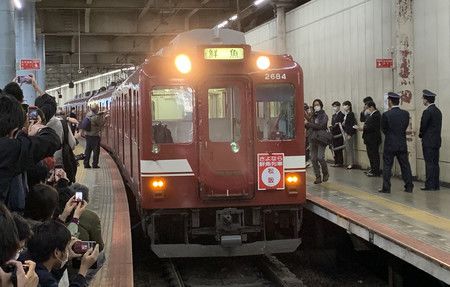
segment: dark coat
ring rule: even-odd
[[[385,135],[384,147],[384,151],[396,152],[400,152],[407,151],[406,131],[408,127],[410,117],[408,112],[397,107],[395,107],[390,110],[382,114],[381,125],[382,130]]]
[[[376,143],[378,146],[381,142],[381,115],[380,113],[377,109],[373,114],[367,117],[363,127],[363,133],[362,137],[366,146],[367,144]]]
[[[440,110],[434,104],[427,107],[423,112],[421,120],[420,131],[419,136],[422,140],[422,146],[432,148],[441,148],[441,140],[442,118],[442,114]]]
[[[340,111],[332,115],[331,126],[331,131],[333,135],[337,135],[341,133],[338,123],[343,123],[345,115],[344,114],[342,111]]]
[[[40,287],[58,287],[59,282],[58,281],[54,274],[48,271],[44,265],[40,263],[35,264],[37,265],[35,270],[39,278],[39,283]],[[88,286],[88,285],[85,278],[81,275],[77,274],[71,281],[69,285],[69,287],[81,287]]]
[[[307,132],[309,135],[309,140],[310,142],[315,141],[315,136],[318,130],[327,130],[328,126],[328,117],[323,109],[318,112],[314,112],[309,122],[306,123],[305,126],[308,129]]]
[[[44,128],[35,136],[29,137],[20,131],[19,134],[15,139],[4,137],[0,138],[0,202],[6,202],[10,195],[11,185],[12,179],[38,163],[38,162],[46,157],[53,155],[55,151],[59,149],[61,144],[58,136],[51,128]]]
[[[346,116],[343,124],[343,128],[346,134],[352,136],[356,133],[357,130],[352,127],[357,124],[356,117],[355,119],[355,115],[353,112],[349,112]]]

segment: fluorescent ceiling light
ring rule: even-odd
[[[256,2],[255,0],[253,4],[257,6],[264,2],[266,0],[256,0]]]
[[[238,18],[237,14],[234,15],[229,18],[230,21],[233,21],[237,19]]]
[[[22,7],[22,4],[20,0],[14,0],[14,4],[17,9],[22,9],[23,5]]]
[[[219,24],[218,23],[218,28],[222,28],[228,24],[228,20],[226,20],[224,21]]]

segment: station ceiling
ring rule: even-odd
[[[234,15],[238,14],[238,20],[231,22],[225,27],[243,31],[247,31],[275,17],[274,7],[276,2],[287,6],[287,11],[309,1],[307,0],[266,0],[256,6],[253,0],[63,0],[36,0],[36,33],[45,35],[47,74],[47,89],[55,86],[110,70],[142,63],[146,56],[156,51],[167,43],[177,34],[184,31],[197,28],[211,28]]]

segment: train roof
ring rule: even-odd
[[[164,56],[172,53],[178,50],[184,50],[195,49],[198,45],[219,44],[241,45],[246,44],[244,33],[237,31],[229,29],[221,29],[215,28],[213,29],[196,29],[189,31],[181,33],[174,38],[169,44],[168,46],[161,49],[155,54],[158,56]]]

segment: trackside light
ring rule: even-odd
[[[270,66],[270,61],[269,57],[265,56],[259,56],[257,59],[256,64],[259,69],[264,70],[268,69]]]
[[[192,66],[190,58],[187,55],[181,54],[175,58],[175,65],[176,67],[181,73],[186,74],[190,72],[192,67]]]

